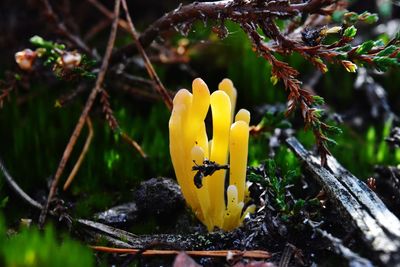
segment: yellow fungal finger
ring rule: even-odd
[[[243,207],[243,202],[239,203],[238,202],[238,192],[236,186],[232,185],[229,185],[227,189],[227,205],[224,217],[223,228],[223,229],[228,230],[230,230],[238,226],[239,222],[240,215]]]
[[[240,109],[237,113],[235,117],[235,122],[239,121],[243,121],[247,123],[249,126],[250,122],[250,112],[248,110],[244,109]]]
[[[185,110],[182,115],[182,127],[180,131],[183,132],[183,128],[184,130],[186,127],[186,123],[190,107],[191,107],[192,103],[192,99],[193,97],[191,93],[186,89],[180,89],[176,94],[173,100],[173,106],[183,105],[185,106]]]
[[[245,193],[247,164],[248,148],[249,130],[249,126],[246,122],[242,121],[238,121],[231,125],[230,136],[230,179],[229,184],[237,186],[238,196],[238,202],[243,202]]]
[[[229,97],[224,91],[217,91],[212,94],[210,99],[212,115],[213,129],[213,141],[212,143],[210,159],[221,165],[227,164],[228,155],[229,135],[230,127],[231,105]],[[212,210],[213,215],[218,226],[221,227],[224,208],[224,190],[226,170],[219,170],[214,173],[207,182],[210,196],[210,202],[214,203]]]
[[[192,208],[197,212],[201,212],[200,217],[204,217],[201,206],[201,197],[196,193],[197,189],[193,181],[193,173],[192,168],[194,164],[191,158],[191,149],[195,146],[199,145],[207,158],[208,156],[208,140],[204,121],[210,105],[210,94],[207,85],[200,79],[195,79],[193,82],[193,94],[190,100],[185,91],[182,97],[185,102],[190,102],[186,116],[184,119],[183,127],[181,131],[182,134],[179,139],[183,144],[185,148],[185,154],[182,154],[186,171],[185,177],[187,185],[195,196],[195,204]],[[201,162],[197,164],[203,164]]]
[[[237,91],[234,86],[231,80],[226,78],[219,83],[218,89],[224,91],[229,96],[231,103],[231,108],[232,106],[231,113],[231,121],[232,121],[234,114],[236,103],[237,95]]]
[[[205,127],[204,121],[208,112],[210,104],[210,93],[208,87],[202,79],[198,78],[193,81],[193,97],[192,104],[189,110],[188,117],[187,124],[185,128],[185,141],[187,147],[191,147],[195,145],[202,147],[206,157],[208,157],[208,140]]]
[[[216,226],[228,231],[238,227],[247,214],[255,209],[254,205],[247,208],[243,214],[244,201],[247,201],[248,193],[245,180],[246,176],[250,114],[247,110],[241,109],[235,117],[235,123],[232,124],[234,108],[236,103],[236,90],[229,79],[224,79],[219,85],[219,90],[211,95],[207,86],[202,79],[195,79],[192,83],[193,95],[186,89],[179,90],[173,100],[173,108],[169,123],[170,153],[177,179],[181,187],[183,195],[195,214],[202,223],[206,225],[210,232]],[[204,168],[213,168],[212,163],[207,167],[203,164],[207,158],[219,165],[226,165],[230,157],[230,179],[228,187],[225,191],[225,184],[226,170],[217,170],[210,176],[202,177],[202,187],[196,188],[194,177],[198,183],[200,177],[195,175],[204,175]],[[205,118],[211,105],[213,130],[212,139],[208,140],[205,124]],[[192,170],[195,165],[203,166],[201,170]],[[227,198],[226,206],[224,196],[226,192]]]
[[[241,222],[240,218],[244,205],[243,201],[239,203],[237,203],[232,212],[232,213],[229,218],[226,218],[226,224],[224,221],[224,227],[223,229],[227,231],[230,231],[240,226],[242,221]]]
[[[227,200],[226,213],[226,217],[229,217],[236,212],[236,210],[238,202],[238,194],[237,187],[233,185],[229,185],[227,189]]]
[[[197,201],[191,186],[190,187],[189,182],[187,179],[186,172],[187,172],[185,164],[185,149],[184,144],[180,141],[181,139],[183,125],[183,117],[187,109],[187,107],[183,104],[178,104],[174,106],[169,122],[170,153],[177,180],[181,187],[182,192],[189,205],[195,209]]]
[[[193,81],[192,85],[193,93],[193,105],[191,105],[195,108],[190,111],[191,118],[198,117],[202,119],[204,121],[208,111],[210,103],[210,93],[208,87],[202,79],[198,78]]]
[[[207,227],[210,232],[214,226],[214,224],[211,216],[209,216],[210,203],[209,198],[209,193],[206,185],[204,185],[204,179],[208,179],[205,176],[203,179],[203,186],[200,188],[195,188],[195,191],[198,198],[201,210],[201,219],[203,222]],[[198,165],[202,165],[205,158],[203,149],[199,146],[194,146],[191,151],[191,159],[195,162],[193,163]],[[195,176],[197,171],[192,171],[192,175],[191,178]]]
[[[180,89],[175,95],[173,101],[173,106],[175,107],[179,105],[185,105],[188,109],[191,105],[192,101],[192,94],[186,89]],[[186,114],[188,111],[187,109]]]

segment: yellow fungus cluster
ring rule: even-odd
[[[254,211],[255,205],[250,206],[243,212],[246,190],[246,177],[250,115],[249,111],[242,109],[234,116],[234,110],[236,102],[236,90],[229,79],[224,79],[219,85],[219,89],[211,94],[205,82],[198,78],[193,81],[192,88],[193,94],[184,88],[178,91],[173,101],[173,108],[169,123],[170,145],[170,152],[174,169],[184,197],[198,218],[210,231],[217,227],[228,231],[238,227],[248,213]],[[226,169],[215,171],[212,175],[204,177],[200,188],[195,187],[194,178],[196,171],[192,170],[195,164],[202,165],[206,158],[220,165],[227,165],[229,160],[229,187],[225,188]],[[205,124],[205,119],[211,105],[212,117],[212,139],[208,140]],[[225,205],[225,192],[227,201]]]

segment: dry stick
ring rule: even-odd
[[[91,120],[89,116],[88,116],[86,120],[89,132],[82,151],[74,167],[66,181],[64,185],[63,190],[66,191],[72,182],[76,175],[87,153],[90,146],[91,142],[93,138],[93,128]]]
[[[42,209],[42,205],[35,200],[33,199],[20,188],[18,184],[17,184],[9,173],[5,166],[3,162],[0,157],[0,170],[3,174],[5,178],[7,183],[16,193],[18,195],[29,204],[34,207],[39,208],[37,209]]]
[[[333,2],[332,0],[325,1],[317,0],[313,0],[305,3],[297,4],[282,5],[282,1],[272,1],[266,2],[267,6],[259,6],[241,1],[223,0],[224,1],[204,2],[195,2],[178,8],[166,14],[151,25],[141,34],[140,39],[141,44],[145,47],[149,45],[160,33],[183,23],[194,22],[195,20],[212,19],[216,20],[223,19],[230,20],[238,23],[247,22],[255,22],[260,19],[273,18],[271,17],[286,18],[293,17],[301,13],[321,13],[321,8],[327,6]]]
[[[87,41],[91,40],[93,38],[100,32],[109,26],[112,22],[107,18],[99,22],[87,31],[84,36],[84,40]]]
[[[120,10],[120,0],[115,0],[114,15],[114,19],[112,27],[108,41],[106,51],[102,63],[95,85],[90,94],[76,126],[70,138],[58,167],[50,188],[49,194],[47,200],[45,207],[42,210],[41,214],[39,218],[39,224],[40,228],[44,224],[50,203],[54,195],[60,178],[68,160],[79,136],[91,108],[98,93],[100,92],[102,83],[103,83],[108,66],[109,61],[114,44],[116,36],[118,25],[118,21]]]
[[[115,117],[111,108],[111,105],[108,99],[109,97],[108,93],[103,89],[102,89],[100,93],[101,94],[100,101],[103,107],[103,112],[108,123],[110,128],[115,132],[121,136],[123,140],[134,147],[140,154],[143,158],[147,158],[147,156],[142,149],[139,144],[128,136],[121,128],[116,118]]]
[[[140,154],[143,158],[147,158],[147,156],[146,154],[138,143],[127,135],[125,132],[121,132],[120,134],[124,141],[133,146]]]
[[[231,250],[217,250],[213,251],[183,251],[190,256],[207,257],[227,257],[228,254],[233,253],[239,256],[246,258],[251,258],[266,259],[271,258],[272,254],[266,251],[258,250],[247,251]],[[145,250],[143,253],[141,249],[116,248],[100,246],[91,246],[92,249],[103,252],[110,253],[137,254],[141,252],[143,256],[158,256],[177,255],[182,251],[176,250]]]
[[[114,17],[113,13],[106,8],[103,4],[95,0],[86,0],[90,3],[95,7],[109,19],[112,20]],[[118,21],[118,25],[125,30],[129,32],[130,31],[128,23],[124,20],[123,19],[119,19]]]
[[[124,9],[126,15],[126,19],[130,28],[130,32],[139,51],[145,63],[146,69],[148,73],[151,78],[155,83],[155,87],[158,93],[159,93],[163,100],[169,110],[172,110],[172,99],[168,93],[166,89],[161,82],[152,65],[142,45],[139,40],[139,38],[131,18],[129,14],[129,11],[125,0],[122,0],[122,5]]]
[[[42,2],[45,7],[46,14],[56,25],[60,33],[67,37],[68,39],[74,43],[74,44],[85,52],[89,54],[96,59],[100,58],[95,54],[92,51],[85,43],[81,38],[73,34],[67,29],[66,25],[62,22],[54,11],[48,0],[42,0]]]

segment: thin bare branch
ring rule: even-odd
[[[15,181],[6,168],[1,158],[0,159],[0,169],[4,176],[7,183],[17,195],[18,195],[27,203],[34,207],[39,208],[37,209],[42,209],[42,205],[35,200],[31,198],[28,194],[23,191]]]
[[[184,251],[187,255],[191,256],[204,257],[227,257],[227,255],[236,255],[245,258],[250,258],[267,259],[272,257],[271,253],[267,251],[257,250],[246,251],[232,250],[194,250],[192,251]],[[182,251],[176,250],[147,250],[143,251],[142,249],[116,248],[101,246],[91,246],[91,248],[97,251],[109,253],[113,253],[136,254],[142,252],[141,255],[146,256],[156,256],[177,255]]]
[[[84,38],[85,41],[88,41],[94,38],[98,33],[102,31],[109,26],[112,22],[107,18],[100,21],[93,26],[85,33]]]
[[[125,132],[122,132],[121,135],[124,141],[133,146],[140,154],[143,158],[147,158],[147,156],[146,154],[138,143],[127,135]]]
[[[157,92],[160,94],[164,102],[169,110],[172,110],[172,99],[168,93],[168,92],[160,80],[151,63],[142,45],[139,40],[135,27],[129,14],[129,11],[125,0],[122,0],[122,5],[124,9],[132,37],[133,38],[137,48],[139,51],[145,63],[146,69],[148,73],[151,78],[155,83]]]
[[[66,181],[63,187],[63,190],[66,191],[72,182],[76,175],[87,153],[93,138],[93,128],[91,120],[89,116],[88,116],[86,120],[86,121],[88,128],[89,133],[81,153],[74,167]]]
[[[100,94],[101,94],[100,101],[102,105],[102,108],[109,126],[113,131],[121,136],[124,141],[133,146],[134,150],[135,148],[143,158],[146,158],[147,156],[141,147],[136,141],[131,138],[123,131],[119,125],[119,124],[113,113],[110,102],[109,101],[109,96],[107,92],[103,89]]]
[[[95,0],[86,0],[90,3],[102,13],[110,20],[112,20],[114,17],[114,13],[109,10],[101,3]],[[118,24],[119,26],[128,32],[130,31],[129,28],[128,22],[120,18],[119,17]]]
[[[66,37],[71,41],[80,49],[90,55],[95,59],[99,59],[99,57],[92,52],[92,51],[80,37],[71,33],[66,26],[60,19],[56,13],[54,11],[51,5],[48,0],[42,0],[42,2],[45,8],[46,16],[56,25],[59,32]]]
[[[39,225],[41,226],[44,224],[50,203],[56,191],[59,180],[80,134],[87,117],[93,105],[95,99],[97,95],[101,90],[101,86],[104,80],[106,72],[108,68],[109,61],[114,44],[116,36],[118,25],[118,21],[120,10],[120,0],[115,0],[114,15],[114,19],[111,30],[106,50],[98,76],[95,85],[90,94],[76,126],[67,145],[51,185],[48,197],[47,202],[40,216],[39,221]]]
[[[195,2],[189,5],[181,6],[166,14],[151,25],[141,34],[140,41],[143,47],[149,46],[154,39],[161,33],[167,30],[183,24],[190,24],[197,20],[203,20],[208,19],[219,20],[224,19],[242,23],[247,22],[256,21],[259,19],[273,18],[271,17],[287,18],[295,16],[301,12],[310,14],[317,13],[325,13],[321,8],[328,6],[334,2],[333,0],[314,0],[300,4],[292,4],[286,5],[285,1],[266,1],[264,6],[255,4],[254,1],[252,3],[244,4],[241,1],[227,0],[222,1],[208,2]],[[128,47],[125,49],[130,51],[133,47]]]

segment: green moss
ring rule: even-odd
[[[169,112],[162,103],[141,108],[131,106],[129,101],[116,94],[112,99],[112,106],[116,108],[115,115],[119,122],[122,129],[141,145],[143,149],[148,155],[148,159],[143,159],[136,150],[111,131],[102,113],[97,112],[98,107],[94,107],[91,115],[94,131],[94,136],[88,152],[67,194],[79,203],[81,198],[83,199],[76,210],[81,216],[116,203],[115,192],[120,192],[120,201],[125,200],[130,201],[129,189],[133,188],[143,179],[172,173],[168,150],[168,125]],[[47,188],[47,180],[56,170],[60,159],[81,112],[85,96],[75,100],[74,104],[61,108],[55,108],[54,103],[61,92],[51,91],[44,85],[35,83],[30,90],[36,95],[23,104],[17,103],[16,97],[5,103],[0,113],[0,127],[7,130],[0,131],[0,137],[3,144],[0,148],[0,154],[4,160],[10,172],[22,188],[32,195]],[[88,131],[85,125],[59,183],[62,185],[81,153]],[[13,201],[7,212],[14,212],[14,207],[21,205]],[[0,190],[4,180],[0,179]],[[103,193],[102,197],[97,197],[99,193]],[[24,209],[16,209],[23,213]]]
[[[396,165],[400,163],[400,149],[390,149],[388,144],[384,139],[389,136],[393,121],[389,120],[382,125],[372,125],[368,127],[365,133],[355,131],[350,128],[345,126],[341,126],[343,133],[335,137],[337,145],[330,148],[333,155],[342,164],[354,174],[361,179],[366,179],[372,176],[374,166],[378,164],[383,165]],[[303,144],[310,149],[314,144],[314,138],[311,132],[299,131],[298,133],[298,137]]]
[[[60,266],[64,267],[71,266],[94,266],[94,259],[92,253],[88,247],[81,245],[77,242],[65,237],[60,240],[57,238],[54,230],[52,226],[46,226],[44,232],[39,232],[39,230],[35,228],[23,228],[20,232],[9,237],[6,236],[6,229],[2,217],[0,220],[0,265],[5,266],[22,267],[51,266],[55,267]]]

